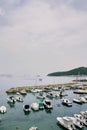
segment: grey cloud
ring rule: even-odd
[[[55,0],[56,1],[50,0],[38,0],[38,2],[35,0],[30,0],[29,3],[26,0],[27,4],[19,4],[19,8],[15,8],[8,13],[5,13],[5,17],[7,21],[8,24],[4,26],[0,26],[0,54],[1,52],[0,58],[1,66],[0,71],[3,73],[24,73],[22,74],[29,73],[46,73],[55,71],[59,69],[68,69],[73,67],[82,66],[86,66],[87,64],[86,60],[84,59],[81,60],[82,57],[85,57],[86,53],[85,49],[87,45],[86,46],[87,38],[86,36],[87,32],[87,11],[77,10],[76,9],[71,7],[72,1],[62,2]],[[9,0],[9,6],[12,7],[14,2],[10,4],[11,0]],[[19,3],[21,2],[23,1],[19,1]],[[52,3],[55,2],[54,4]],[[60,4],[57,3],[59,2]],[[85,47],[82,46],[84,45]]]

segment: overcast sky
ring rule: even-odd
[[[83,66],[87,67],[87,12],[87,0],[0,0],[0,74],[47,74],[51,72],[61,71],[65,70],[69,70],[78,67]]]

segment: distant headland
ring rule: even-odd
[[[50,73],[46,76],[87,76],[87,67],[78,67],[80,68],[76,68],[68,71],[56,72]]]

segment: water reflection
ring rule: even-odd
[[[24,111],[24,115],[29,115],[30,113],[30,111]]]
[[[57,122],[57,127],[61,129],[62,130],[66,129],[65,128]]]
[[[7,103],[10,107],[11,108],[15,107],[15,103],[11,103],[7,102]]]
[[[52,109],[45,109],[45,111],[47,114],[51,114],[52,113]]]

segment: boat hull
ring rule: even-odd
[[[57,118],[58,124],[59,124],[63,127],[68,130],[74,130],[74,129],[65,125],[63,121],[60,117]]]

